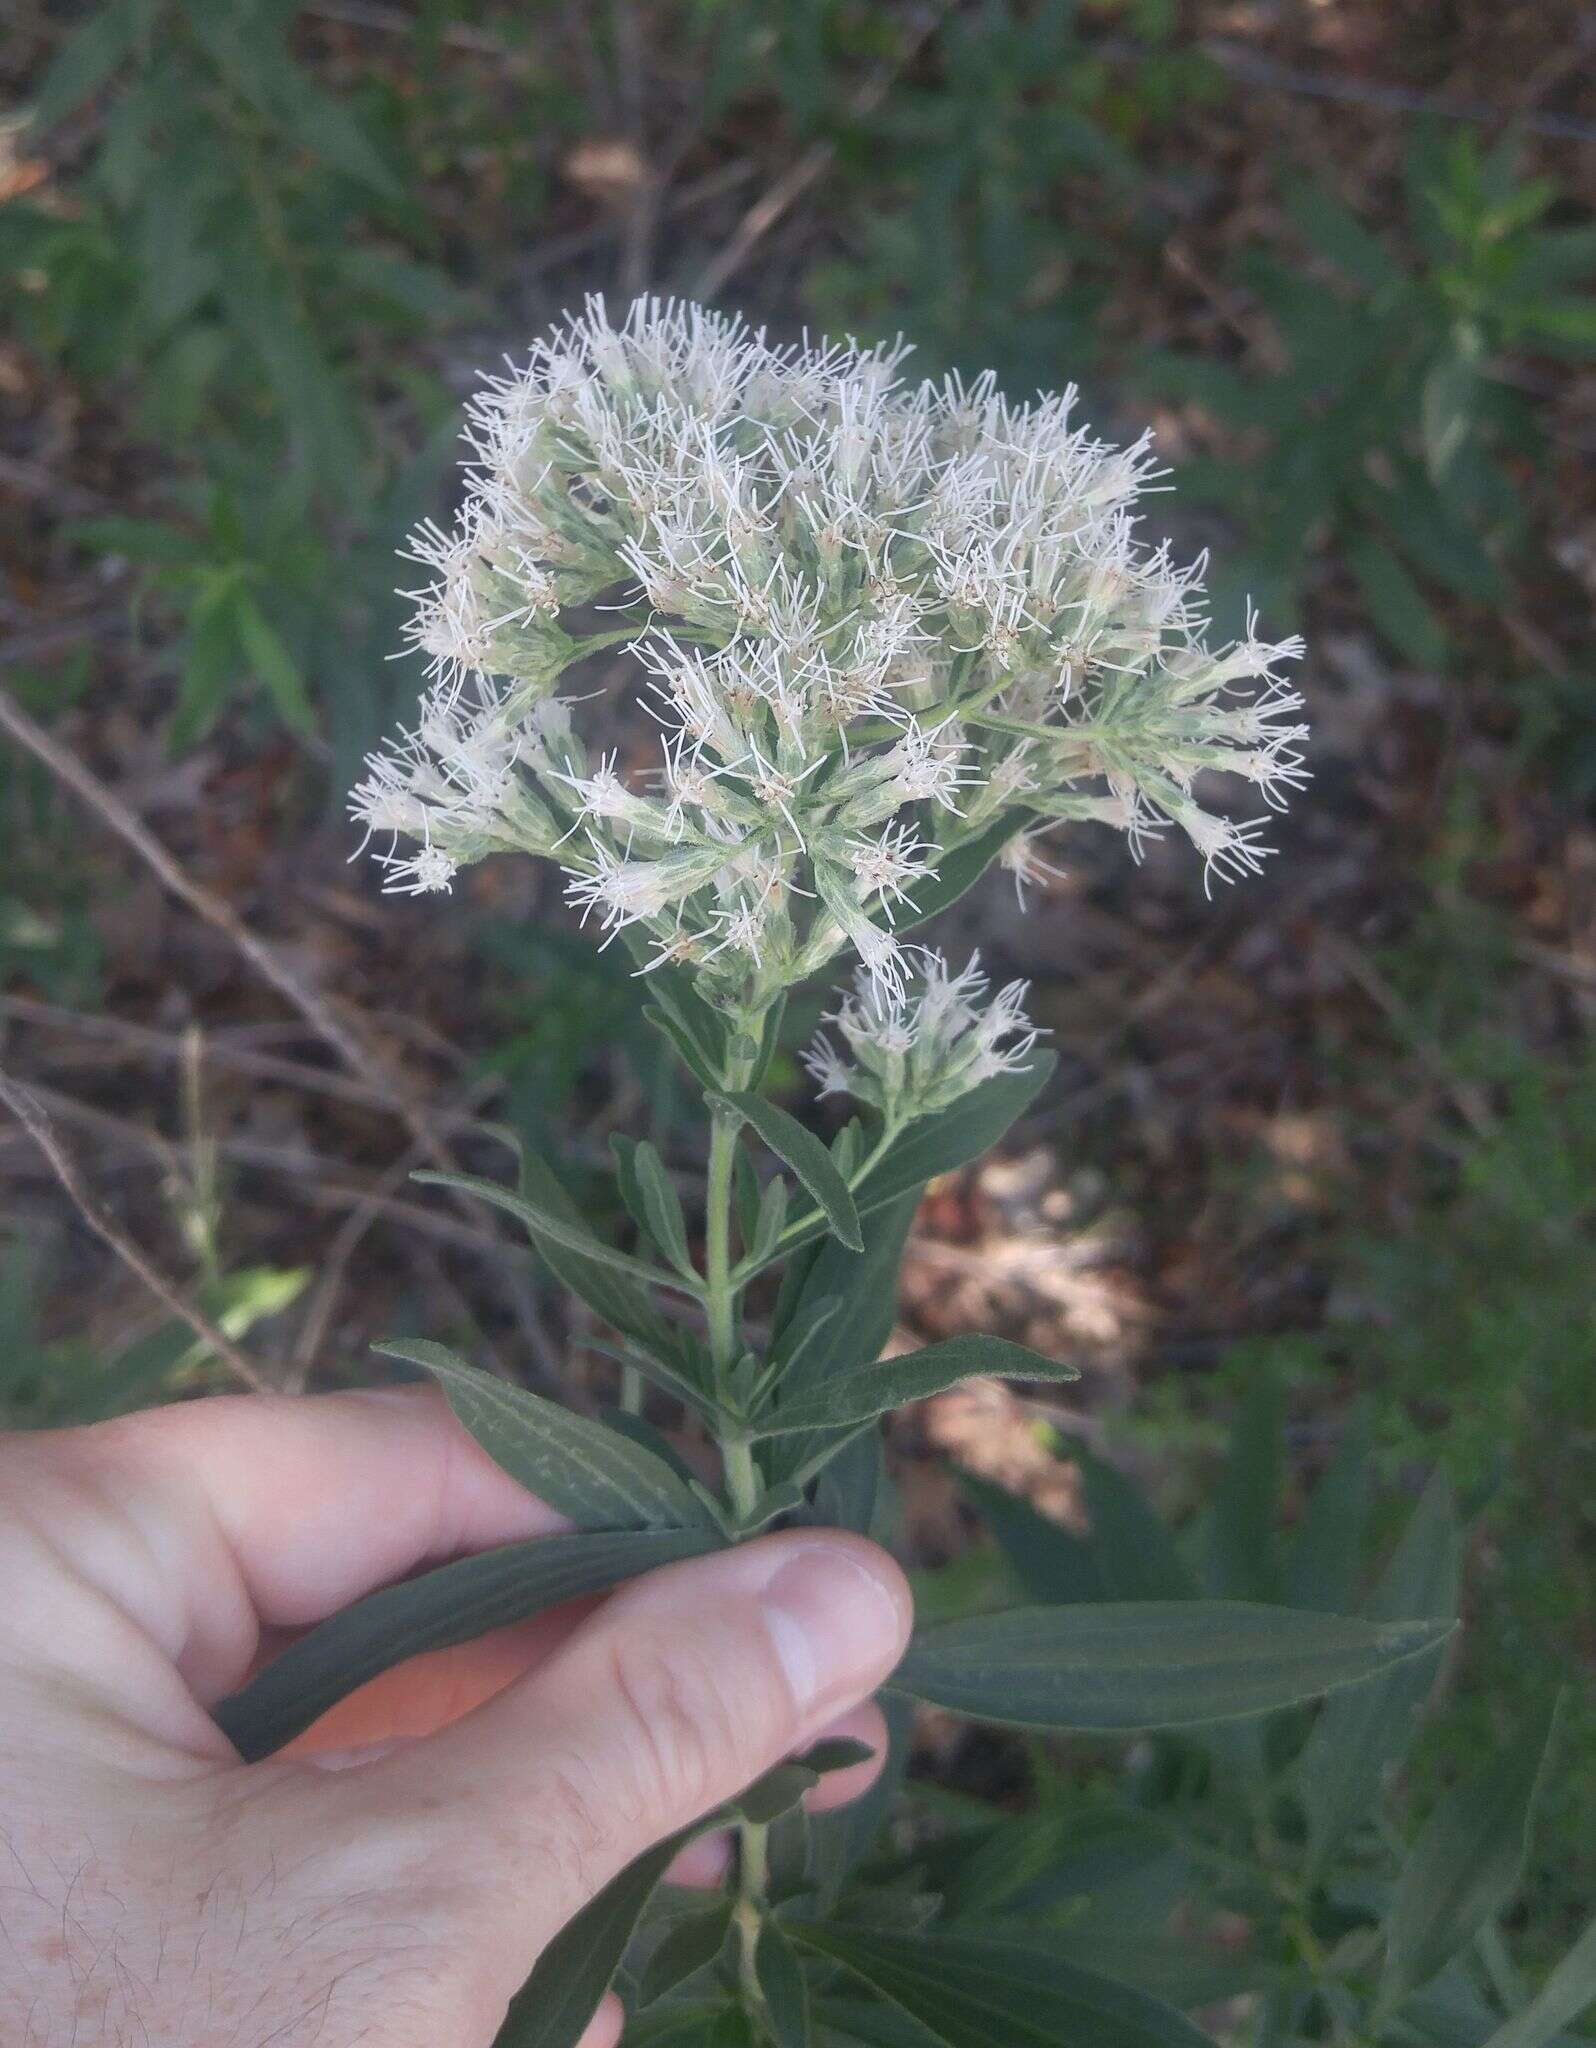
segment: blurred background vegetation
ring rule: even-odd
[[[1086,1513],[1069,1447],[1084,1443],[1132,1471],[1176,1523],[1200,1515],[1241,1405],[1269,1389],[1289,1517],[1358,1416],[1391,1527],[1440,1464],[1469,1512],[1464,1642],[1412,1768],[1413,1811],[1579,1683],[1521,1929],[1531,1957],[1555,1954],[1596,1888],[1596,1044],[1596,216],[1596,10],[1572,0],[766,0],[319,0],[13,0],[0,65],[0,687],[0,979],[4,1064],[46,1116],[77,1201],[20,1124],[0,1121],[0,1419],[30,1427],[227,1382],[222,1346],[167,1312],[106,1241],[139,1250],[238,1361],[287,1386],[358,1380],[372,1336],[423,1327],[518,1375],[606,1388],[541,1277],[484,1223],[407,1190],[407,1171],[439,1149],[494,1158],[484,1121],[542,1125],[575,1175],[602,1164],[608,1131],[651,1129],[690,1176],[693,1144],[623,968],[573,939],[551,890],[490,863],[447,906],[380,903],[340,816],[354,765],[417,690],[397,645],[396,539],[419,516],[447,512],[460,404],[474,376],[587,292],[687,291],[770,323],[908,335],[922,370],[997,368],[1014,393],[1076,381],[1106,431],[1154,422],[1177,489],[1148,515],[1189,551],[1213,545],[1216,610],[1307,633],[1315,774],[1268,877],[1207,904],[1184,866],[1082,842],[1024,920],[998,890],[965,915],[995,967],[1033,975],[1064,1078],[1002,1160],[930,1195],[905,1273],[904,1321],[923,1332],[999,1326],[1078,1360],[1087,1376],[1067,1410],[995,1390],[949,1396],[895,1425],[899,1513],[911,1554],[975,1585],[991,1556],[942,1452],[1068,1522]],[[998,1767],[969,1753],[939,1759],[954,1784]]]

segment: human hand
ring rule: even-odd
[[[541,1948],[621,1867],[829,1728],[881,1744],[880,1716],[864,1702],[900,1657],[909,1624],[909,1593],[895,1564],[868,1542],[832,1532],[794,1531],[664,1569],[616,1593],[393,1672],[354,1695],[282,1756],[244,1767],[205,1709],[240,1684],[273,1641],[426,1564],[552,1529],[557,1519],[489,1461],[431,1393],[391,1390],[297,1399],[206,1399],[86,1429],[0,1439],[0,2040],[17,2048],[487,2048]],[[714,1881],[715,1845],[702,1842],[672,1874],[681,1882]],[[871,1764],[827,1778],[816,1800],[854,1797],[874,1774]],[[581,2048],[612,2048],[621,2012],[606,1999]]]

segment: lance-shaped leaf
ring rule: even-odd
[[[903,1248],[919,1202],[919,1191],[915,1188],[863,1220],[865,1251],[855,1254],[833,1239],[823,1244],[815,1255],[795,1261],[803,1276],[778,1301],[779,1332],[773,1340],[772,1357],[781,1367],[781,1384],[791,1398],[817,1385],[835,1383],[858,1367],[875,1360],[890,1335],[894,1320]],[[801,1470],[813,1471],[850,1433],[826,1429],[808,1435],[775,1439],[763,1453],[764,1468],[774,1482]]]
[[[748,2020],[741,2007],[732,2005],[724,1994],[719,1998],[677,2002],[626,2020],[626,2048],[759,2048]]]
[[[997,1337],[965,1336],[934,1344],[911,1353],[875,1361],[784,1402],[756,1418],[752,1428],[760,1436],[786,1435],[827,1428],[841,1428],[867,1421],[906,1403],[924,1399],[971,1377],[986,1376],[1065,1381],[1080,1377],[1076,1367]]]
[[[706,1553],[722,1540],[709,1528],[588,1533],[540,1538],[474,1555],[366,1597],[317,1626],[268,1664],[249,1684],[213,1708],[214,1717],[248,1763],[274,1753],[360,1685],[412,1657],[468,1641],[572,1599],[596,1593],[662,1565]]]
[[[1417,1715],[1435,1680],[1439,1647],[1429,1658],[1397,1666],[1369,1688],[1333,1699],[1315,1723],[1294,1767],[1309,1825],[1310,1862],[1320,1870],[1348,1828],[1367,1815],[1378,1796],[1386,1771],[1407,1751],[1417,1731]],[[1420,1615],[1456,1614],[1462,1542],[1448,1480],[1439,1470],[1432,1478],[1365,1610],[1372,1619],[1392,1622]]]
[[[412,1176],[420,1183],[446,1186],[472,1194],[517,1217],[541,1250],[550,1245],[593,1265],[606,1267],[635,1281],[697,1295],[698,1285],[604,1242],[579,1221],[573,1221],[500,1184],[478,1177],[424,1170]]]
[[[850,1998],[828,1997],[816,2002],[816,2017],[821,2026],[824,2048],[943,2048],[939,2038],[900,2007],[861,1996]]]
[[[920,1189],[932,1178],[957,1169],[984,1155],[996,1145],[1044,1086],[1058,1064],[1052,1052],[1036,1052],[1025,1067],[981,1083],[944,1110],[915,1121],[852,1192],[860,1219]],[[787,1249],[802,1248],[823,1232],[817,1219],[806,1226],[791,1228]]]
[[[1454,1626],[1447,1620],[1384,1624],[1245,1603],[1180,1601],[1023,1608],[948,1622],[918,1637],[890,1681],[893,1689],[976,1718],[1022,1726],[1104,1732],[1195,1725],[1278,1709],[1360,1681],[1436,1647]]]
[[[418,1365],[438,1380],[459,1421],[498,1464],[537,1497],[585,1529],[703,1528],[716,1526],[707,1508],[668,1465],[632,1438],[467,1364],[442,1346],[422,1339],[377,1346],[382,1353]]]
[[[640,1975],[639,1994],[641,2003],[648,2006],[669,1993],[715,1961],[723,1947],[731,1922],[734,1901],[723,1894],[715,1903],[680,1920],[652,1952]]]
[[[696,1837],[739,1818],[768,1822],[793,1807],[827,1770],[849,1767],[869,1753],[853,1742],[837,1741],[815,1745],[803,1758],[776,1766],[735,1799],[673,1835],[626,1868],[543,1950],[530,1978],[513,2000],[494,2048],[574,2048],[618,1970],[640,1918],[674,1857]]]
[[[1206,1520],[1205,1586],[1215,1596],[1268,1602],[1280,1600],[1282,1591],[1274,1556],[1274,1531],[1280,1487],[1280,1456],[1284,1416],[1282,1391],[1277,1377],[1256,1371],[1245,1391],[1233,1423],[1230,1444]]]
[[[1047,1948],[1014,1942],[958,1936],[893,1934],[834,1923],[794,1924],[787,1930],[794,1944],[834,1961],[920,2025],[944,2048],[1109,2048],[1213,2048],[1208,2039],[1180,2013],[1134,1989],[1062,1962]]]
[[[1521,1879],[1535,1806],[1554,1730],[1556,1703],[1535,1736],[1476,1778],[1454,1788],[1440,1801],[1405,1861],[1385,1924],[1386,1960],[1378,1997],[1379,2010],[1389,2015],[1407,1995],[1435,1977],[1510,1900]]]
[[[1182,1560],[1169,1528],[1161,1521],[1138,1485],[1121,1470],[1082,1447],[1077,1453],[1089,1527],[1089,1545],[1103,1585],[1102,1597],[1108,1601],[1131,1602],[1196,1598],[1197,1586]]]
[[[632,1156],[632,1167],[648,1230],[655,1243],[678,1271],[697,1282],[688,1246],[686,1222],[679,1196],[667,1173],[657,1148],[647,1140],[637,1143]]]
[[[1048,1604],[1101,1600],[1106,1596],[1092,1547],[1035,1508],[1029,1501],[978,1475],[960,1471],[959,1486],[985,1522],[1016,1579],[1020,1592],[1031,1600]]]
[[[756,1093],[742,1091],[714,1098],[726,1104],[754,1129],[767,1146],[789,1166],[823,1213],[833,1235],[857,1253],[864,1248],[853,1196],[821,1140],[789,1114]]]
[[[941,914],[973,887],[1019,828],[1026,814],[1022,809],[1010,809],[976,836],[945,851],[929,875],[907,891],[909,902],[894,923],[898,932],[909,930]]]
[[[863,1211],[978,1159],[999,1142],[1040,1091],[1057,1067],[1057,1055],[1040,1050],[1020,1069],[983,1082],[942,1111],[914,1122],[855,1192],[859,1208]]]
[[[813,2038],[808,1988],[799,1956],[783,1931],[774,1921],[767,1920],[760,1932],[755,1956],[756,1974],[776,2048],[809,2048]]]
[[[1548,2048],[1561,2037],[1563,2029],[1596,2005],[1596,1922],[1592,1923],[1552,1972],[1530,2004],[1489,2037],[1482,2048]]]
[[[1356,1605],[1359,1572],[1367,1526],[1373,1466],[1373,1414],[1368,1404],[1359,1404],[1347,1419],[1340,1445],[1310,1497],[1295,1535],[1287,1575],[1287,1604],[1341,1613]]]

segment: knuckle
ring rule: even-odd
[[[748,1744],[744,1715],[735,1709],[724,1685],[723,1662],[690,1634],[668,1640],[653,1633],[635,1633],[617,1640],[612,1653],[612,1676],[625,1719],[624,1742],[643,1810],[659,1822],[674,1824],[696,1816],[736,1777]]]

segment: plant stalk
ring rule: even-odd
[[[723,1398],[730,1393],[729,1376],[739,1357],[738,1288],[732,1257],[732,1200],[735,1157],[739,1126],[734,1114],[717,1108],[712,1113],[706,1192],[704,1293],[711,1356]],[[764,2006],[755,1963],[768,1886],[768,1827],[744,1820],[738,1825],[738,1901],[734,1916],[739,1946],[739,1976],[749,2013],[757,2016]],[[719,1448],[728,1498],[740,1519],[753,1516],[764,1490],[750,1440],[728,1419],[719,1436]],[[730,1091],[741,1090],[750,1078],[746,1061],[733,1060],[726,1084]],[[756,1038],[761,1028],[756,1022],[747,1027]]]

